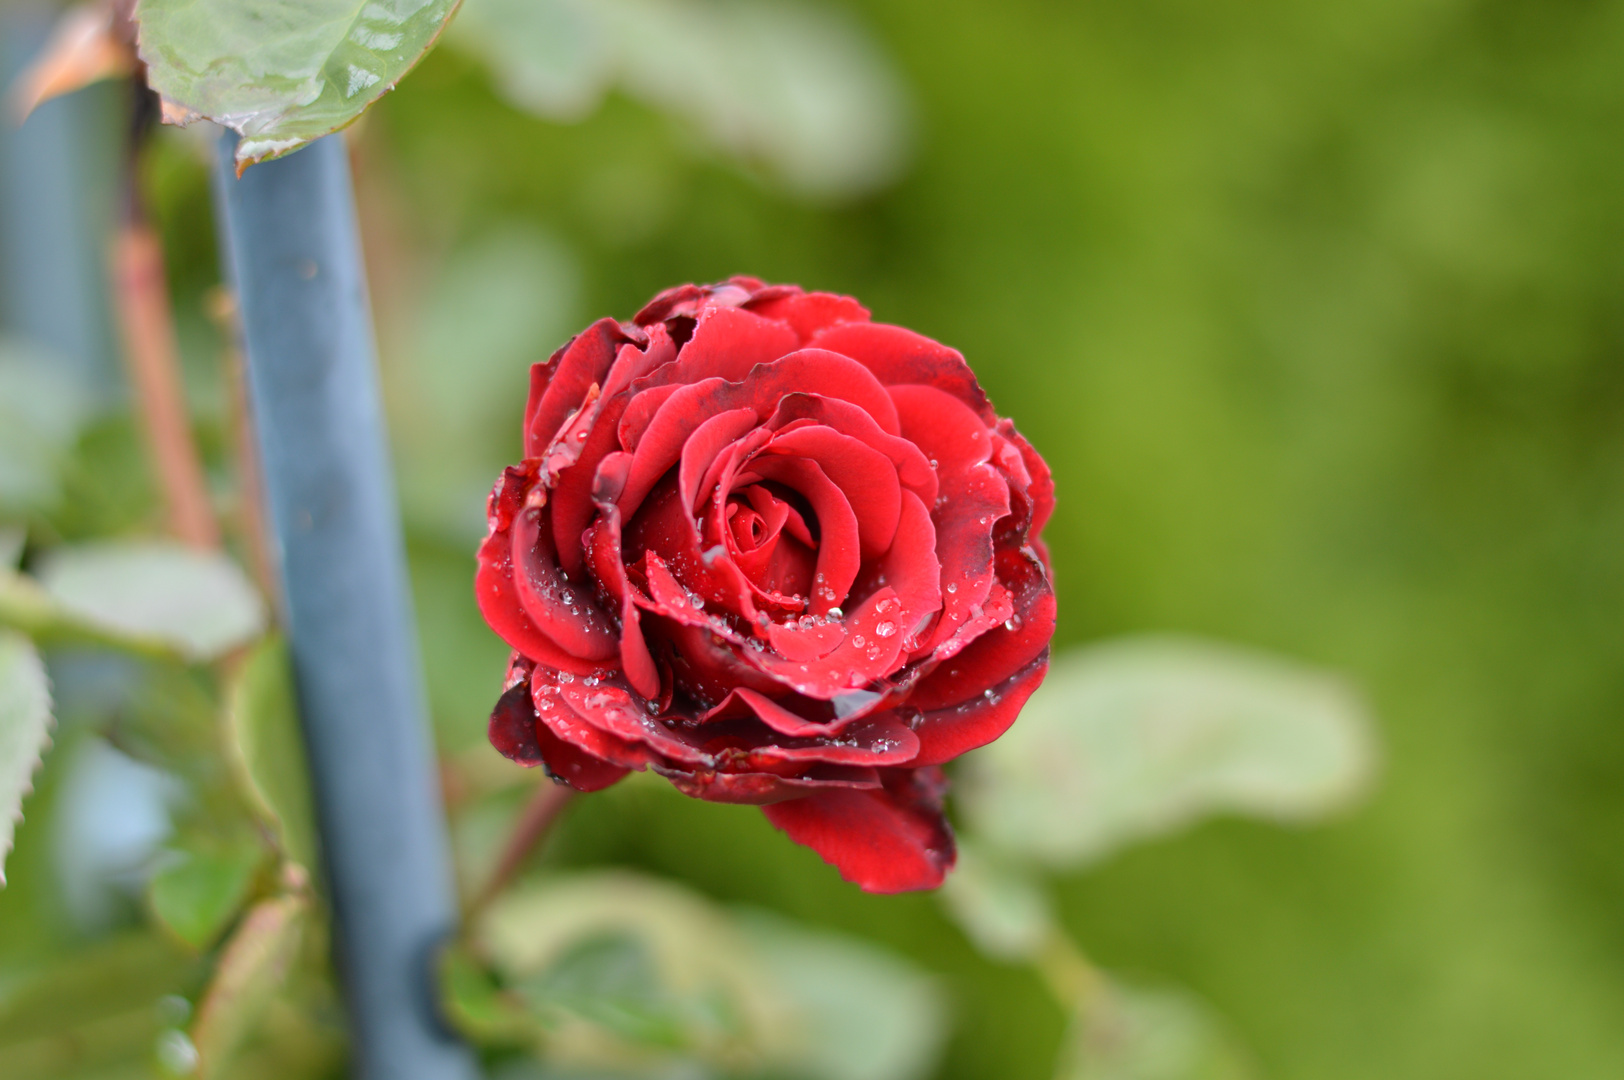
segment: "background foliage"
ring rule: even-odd
[[[1057,880],[1055,917],[1106,966],[1199,993],[1270,1077],[1615,1077],[1624,1066],[1624,726],[1620,726],[1624,399],[1624,148],[1624,5],[1468,0],[1368,4],[877,0],[848,7],[895,72],[912,155],[898,178],[831,190],[797,182],[782,160],[716,136],[704,98],[672,104],[646,85],[605,80],[602,105],[572,124],[541,118],[454,35],[360,123],[354,143],[435,723],[445,750],[476,755],[504,654],[468,603],[482,489],[515,451],[522,366],[599,313],[627,316],[660,287],[741,272],[854,294],[890,320],[956,345],[1055,468],[1061,501],[1052,527],[1064,644],[1142,631],[1188,632],[1255,645],[1349,673],[1381,717],[1385,764],[1375,799],[1335,824],[1310,831],[1225,819],[1125,850]],[[983,957],[931,897],[863,897],[752,814],[633,783],[575,805],[545,855],[557,866],[636,866],[736,902],[880,942],[942,978],[954,1020],[940,1077],[1049,1077],[1066,1022],[1033,969]],[[146,163],[167,242],[200,432],[217,458],[226,440],[227,398],[204,297],[216,278],[204,172],[184,135],[171,136]],[[129,481],[68,476],[69,499],[52,526],[69,541],[151,520],[127,420],[98,420],[80,439]],[[44,864],[45,834],[23,829],[10,877]],[[17,899],[38,883],[0,893],[0,941],[15,949]],[[44,808],[66,774],[46,772],[35,800]],[[474,851],[478,822],[460,821],[465,851]]]

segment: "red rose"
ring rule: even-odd
[[[478,553],[477,598],[486,621],[515,651],[489,736],[500,752],[585,792],[607,787],[631,769],[653,768],[688,795],[714,801],[762,804],[769,820],[869,892],[936,887],[955,860],[953,836],[942,814],[942,764],[1001,735],[1045,674],[1056,609],[1040,531],[1053,506],[1047,465],[1007,420],[998,419],[960,353],[900,327],[876,324],[854,299],[736,277],[724,285],[676,287],[655,298],[629,325],[601,319],[532,372],[525,421],[525,461],[507,469],[489,499],[489,535]]]

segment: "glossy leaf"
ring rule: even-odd
[[[265,626],[266,613],[262,600],[241,570],[224,554],[192,550],[173,543],[150,541],[111,541],[57,548],[43,561],[38,573],[40,584],[62,611],[86,624],[115,633],[166,644],[193,661],[209,660],[253,639]]]
[[[211,982],[200,1005],[190,1036],[199,1056],[199,1077],[223,1077],[234,1053],[253,1035],[296,959],[308,912],[308,901],[300,896],[284,896],[262,902],[251,909],[224,949]]]
[[[1356,695],[1335,677],[1280,659],[1227,646],[1172,638],[1129,639],[1077,651],[1059,659],[1010,732],[969,761],[958,800],[973,834],[1002,851],[1036,857],[1058,867],[1087,863],[1133,841],[1170,832],[1213,812],[1237,812],[1278,820],[1310,820],[1347,805],[1366,789],[1373,772],[1375,747],[1372,721]]]
[[[284,857],[310,871],[316,867],[317,843],[312,796],[286,645],[280,637],[272,636],[257,646],[241,666],[229,688],[226,716],[229,756],[247,799],[273,831]]]
[[[155,915],[185,943],[200,950],[211,945],[246,900],[256,872],[265,859],[266,850],[249,835],[234,843],[209,845],[194,844],[173,852],[173,861],[153,874],[148,886],[149,901]]]
[[[426,53],[457,9],[458,0],[267,0],[253,4],[232,0],[138,0],[135,13],[140,57],[147,64],[149,84],[164,98],[165,119],[183,123],[203,117],[235,129],[242,137],[236,152],[239,167],[282,155],[350,123],[401,79]]]
[[[720,151],[766,169],[795,191],[818,198],[850,196],[876,189],[896,177],[907,155],[908,111],[900,79],[878,47],[856,23],[823,6],[762,2],[728,3],[711,0],[470,0],[452,39],[487,61],[495,75],[498,89],[514,105],[553,120],[575,120],[589,112],[612,86],[680,118]]]
[[[1181,991],[1166,989],[1141,989],[1110,981],[1083,1003],[1073,1026],[1057,1080],[1246,1080],[1256,1075],[1248,1054],[1201,1001]]]
[[[11,850],[17,823],[21,821],[23,799],[31,790],[33,776],[48,746],[52,720],[50,688],[42,660],[34,646],[27,638],[16,632],[0,629],[0,887],[5,884],[4,867],[5,857]]]

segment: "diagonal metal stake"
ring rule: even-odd
[[[251,399],[272,530],[279,551],[283,602],[336,922],[338,958],[354,1039],[358,1075],[368,1080],[468,1080],[475,1075],[472,1055],[436,1021],[430,964],[435,947],[456,920],[448,847],[424,705],[400,529],[377,384],[375,350],[348,163],[341,136],[327,137],[286,158],[257,165],[237,179],[233,163],[234,135],[220,142],[214,191],[226,274],[235,287],[242,317]]]

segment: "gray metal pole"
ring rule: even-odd
[[[327,137],[288,157],[255,166],[237,180],[232,161],[234,136],[220,141],[215,184],[224,260],[238,297],[246,345],[250,391],[272,527],[279,548],[283,600],[337,926],[339,966],[351,1019],[359,1075],[370,1080],[465,1080],[475,1075],[471,1054],[440,1027],[432,1005],[431,956],[456,919],[448,848],[425,712],[394,488],[387,454],[367,294],[346,151],[340,136]]]

